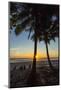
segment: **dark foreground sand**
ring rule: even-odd
[[[30,63],[29,65],[28,62],[25,66],[24,63],[20,64],[22,63],[17,64],[19,63],[14,64],[16,63],[10,63],[10,87],[12,88],[23,87],[36,86],[46,86],[55,85],[59,85],[59,70],[55,64],[55,68],[54,72],[50,69],[48,65],[44,65],[43,67],[43,65],[38,67],[36,67],[36,75],[33,76],[36,76],[36,80],[35,83],[34,81],[35,85],[32,85],[32,81],[31,79],[31,84],[29,79],[30,77],[32,68]]]

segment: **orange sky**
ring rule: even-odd
[[[24,53],[23,53],[16,51],[11,50],[10,53],[10,58],[33,58],[33,53],[32,52]],[[46,57],[46,52],[45,51],[43,52],[37,51],[36,59],[37,57],[37,59],[42,58],[46,58],[47,56]],[[50,51],[49,53],[50,57],[58,57],[58,52],[56,51]]]

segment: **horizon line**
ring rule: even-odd
[[[9,58],[12,59],[34,59],[32,58],[18,58],[12,57],[14,58]],[[60,57],[50,57],[50,59],[55,59]],[[47,59],[47,57],[45,58],[35,58],[38,59]]]

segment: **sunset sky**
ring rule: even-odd
[[[15,35],[14,30],[10,35],[10,58],[33,58],[34,48],[34,42],[31,40],[29,39],[28,41],[28,36],[29,32],[24,32],[17,36]],[[55,42],[51,40],[49,47],[49,53],[50,57],[58,57],[58,40],[56,37],[55,41],[56,40]],[[37,54],[36,58],[46,58],[47,57],[46,54],[46,49],[45,44],[43,41],[39,43],[38,41],[37,50]]]

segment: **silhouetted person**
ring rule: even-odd
[[[25,64],[23,68],[25,70],[26,69]]]
[[[31,64],[29,64],[29,69],[31,69]]]

